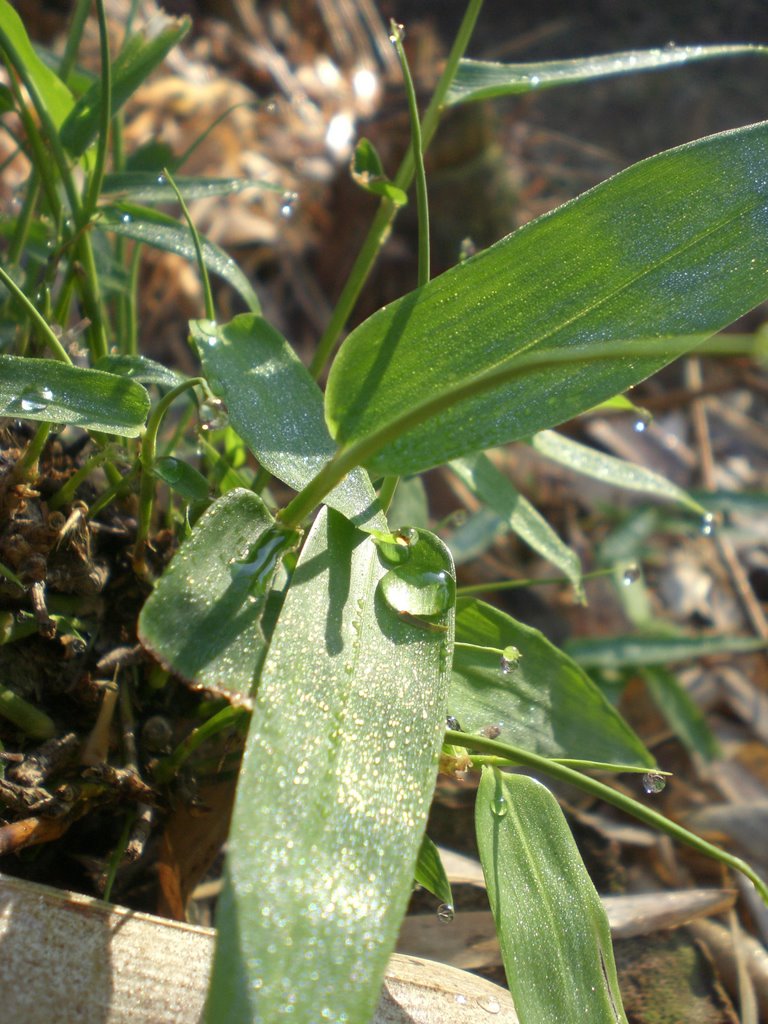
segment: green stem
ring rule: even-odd
[[[206,317],[215,324],[216,317],[209,277],[205,263],[199,234],[195,226],[181,193],[167,168],[164,168],[163,173],[175,193],[192,236],[199,270],[204,293]]]
[[[105,447],[93,454],[67,481],[62,487],[49,498],[47,503],[50,510],[56,510],[73,500],[78,487],[90,476],[94,469],[111,459],[112,453],[109,447]]]
[[[316,378],[320,376],[342,332],[386,238],[397,211],[395,204],[383,197],[365,240],[336,305],[328,325],[319,342],[309,369]],[[455,75],[458,64],[466,49],[482,5],[482,0],[469,0],[462,22],[446,62],[445,67],[423,119],[421,127],[423,152],[428,147],[437,127],[446,95]],[[411,183],[414,173],[413,151],[409,147],[393,183],[405,192]]]
[[[4,269],[0,266],[0,281],[23,308],[26,314],[33,322],[58,360],[71,365],[71,359],[48,323],[32,302],[7,273]]]
[[[17,461],[12,471],[12,480],[21,481],[37,475],[37,467],[39,458],[49,436],[52,426],[51,422],[40,422],[34,435],[21,458]]]
[[[167,782],[174,778],[185,761],[203,744],[214,736],[227,729],[240,727],[250,720],[250,711],[241,706],[228,705],[190,733],[185,738],[168,757],[159,762],[153,772],[153,779],[159,783]]]
[[[6,686],[0,683],[0,715],[10,721],[20,729],[28,736],[37,739],[48,739],[54,736],[57,730],[54,722],[49,716],[22,698]]]
[[[400,476],[392,475],[384,478],[380,488],[378,496],[380,505],[384,513],[386,514],[390,506],[400,479]]]
[[[40,178],[34,166],[26,186],[26,192],[23,205],[15,224],[13,236],[4,262],[9,266],[14,267],[21,261],[21,256],[24,251],[40,190]]]
[[[515,764],[538,770],[557,780],[571,784],[616,807],[640,821],[680,842],[717,861],[725,864],[749,878],[764,901],[768,906],[768,886],[746,862],[726,851],[722,850],[655,811],[599,781],[547,758],[501,742],[447,729],[444,742],[508,759]]]
[[[86,20],[90,11],[91,4],[90,0],[77,0],[68,33],[64,54],[58,72],[59,77],[65,82],[74,66],[81,40]]]
[[[96,153],[81,212],[81,219],[79,227],[84,227],[89,221],[96,208],[103,181],[109,144],[112,115],[112,73],[108,31],[104,6],[104,0],[96,0],[96,10],[99,29],[101,72],[101,87],[99,117],[99,130],[97,138]]]
[[[457,587],[457,596],[465,596],[479,593],[496,592],[537,585],[562,584],[568,584],[572,583],[567,577],[559,576],[555,577],[516,579]],[[581,575],[582,581],[611,575],[615,574],[615,567],[605,569],[595,570]]]

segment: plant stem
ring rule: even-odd
[[[24,309],[25,312],[37,327],[57,359],[71,365],[71,359],[48,323],[32,302],[7,273],[4,269],[0,266],[0,280],[12,295]]]
[[[96,11],[99,29],[101,73],[101,83],[99,129],[94,163],[86,189],[81,212],[81,227],[85,226],[90,220],[96,208],[103,181],[109,144],[112,115],[112,81],[108,31],[104,6],[104,0],[96,0]]]
[[[17,461],[12,471],[11,476],[14,481],[22,481],[36,475],[39,457],[49,436],[52,426],[51,422],[40,422],[33,437],[23,454]]]
[[[361,249],[340,296],[327,327],[320,340],[309,369],[316,378],[320,376],[341,334],[385,240],[398,209],[388,198],[383,198]],[[437,127],[446,95],[455,75],[458,64],[466,49],[482,5],[482,0],[469,0],[464,16],[444,69],[422,122],[422,149],[426,150]],[[414,172],[413,153],[409,147],[393,183],[406,192],[412,180]]]
[[[768,886],[746,862],[719,848],[635,800],[588,776],[550,759],[498,741],[447,729],[444,742],[508,759],[515,764],[539,770],[553,778],[571,784],[616,807],[653,828],[719,862],[727,865],[749,878],[764,901],[768,906]]]
[[[48,739],[55,735],[57,730],[54,722],[48,715],[29,703],[3,684],[0,684],[0,715],[10,721],[30,737],[38,739]]]

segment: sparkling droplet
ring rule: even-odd
[[[535,88],[539,85],[541,80],[539,76],[535,75],[532,75],[529,80],[529,85],[530,83],[531,88]]]
[[[398,23],[392,19],[390,21],[390,29],[389,40],[393,45],[403,41],[405,37],[405,29],[403,24]]]
[[[161,174],[159,176],[158,174],[156,181],[158,185],[163,185],[167,183],[167,179],[166,179],[165,175]]]
[[[450,715],[446,717],[446,724],[447,728],[453,731],[462,731],[461,726],[457,718]]]
[[[298,193],[287,191],[282,195],[280,212],[282,217],[289,220],[294,215],[298,198]]]
[[[491,811],[493,815],[499,818],[506,816],[508,808],[507,803],[504,797],[498,794],[491,802]]]
[[[642,783],[644,791],[649,795],[654,795],[663,791],[666,785],[666,781],[664,776],[656,772],[646,772],[642,778]]]
[[[711,513],[706,513],[702,518],[700,524],[700,531],[703,536],[710,536],[713,534],[715,526],[715,516]]]
[[[436,912],[436,916],[441,923],[449,923],[453,921],[455,917],[455,912],[454,908],[451,904],[443,903],[438,908]]]
[[[634,422],[633,427],[634,431],[638,433],[644,433],[646,430],[648,425],[646,421],[642,419],[639,419]]]
[[[519,650],[511,645],[505,648],[502,653],[499,664],[499,668],[502,675],[509,675],[517,666],[521,658]]]
[[[24,389],[20,398],[20,402],[21,410],[26,413],[39,413],[44,411],[53,398],[53,393],[50,388],[45,386],[38,388],[31,387]]]
[[[128,224],[132,222],[132,218],[130,214],[126,213],[122,215],[121,219],[123,224]]]
[[[636,565],[630,565],[623,570],[622,577],[622,583],[625,587],[629,587],[639,579],[640,579],[641,573],[640,568]]]

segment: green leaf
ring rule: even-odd
[[[162,250],[175,253],[193,263],[198,260],[191,234],[186,226],[179,223],[173,218],[148,208],[124,203],[118,208],[109,208],[97,223],[102,230],[125,236]],[[260,308],[258,297],[245,274],[241,271],[236,262],[214,243],[201,237],[204,261],[207,268],[220,276],[236,291],[251,310],[257,312]]]
[[[717,739],[709,727],[702,711],[678,680],[675,675],[662,667],[646,667],[642,674],[647,688],[654,702],[678,737],[688,750],[699,755],[709,762],[719,757],[721,753]]]
[[[386,196],[397,206],[404,206],[407,202],[407,195],[402,189],[394,185],[384,172],[380,158],[373,144],[367,138],[362,138],[358,142],[354,152],[351,168],[351,175],[356,184],[370,193],[380,196]]]
[[[555,798],[542,784],[524,775],[508,775],[485,766],[477,793],[475,818],[478,847],[509,986],[521,1024],[561,1024],[585,1020],[592,1024],[626,1024],[617,977],[607,917]]]
[[[653,767],[656,763],[646,748],[585,672],[569,656],[558,649],[538,631],[519,622],[494,607],[477,600],[460,598],[457,603],[456,642],[448,707],[467,733],[481,733],[488,725],[501,726],[500,740],[550,758],[565,758]],[[505,674],[501,668],[499,651],[511,645],[522,655],[516,665]]]
[[[670,46],[662,48],[622,52],[572,59],[521,64],[510,64],[462,59],[447,95],[448,105],[550,88],[640,71],[653,71],[695,62],[725,57],[764,56],[768,55],[768,47],[744,45],[706,46]]]
[[[585,667],[604,669],[618,669],[630,667],[663,665],[723,653],[747,653],[765,649],[768,645],[768,641],[761,638],[712,635],[696,636],[658,636],[640,635],[570,640],[564,646],[569,655]]]
[[[657,498],[676,501],[699,515],[707,514],[707,510],[687,492],[664,477],[644,467],[606,454],[548,429],[537,433],[531,440],[531,446],[543,456],[569,468],[576,472],[622,489],[646,494]]]
[[[407,544],[403,546],[377,542],[382,559],[391,566],[382,578],[380,585],[381,595],[393,610],[400,614],[431,617],[440,616],[455,605],[456,593],[453,575],[445,570],[445,544],[429,531],[409,528],[407,532]]]
[[[51,69],[47,67],[34,50],[19,15],[6,0],[0,0],[0,47],[4,52],[6,60],[15,70],[32,94],[36,106],[40,106],[46,110],[53,124],[57,127],[63,123],[73,107],[74,100],[68,88]]]
[[[142,431],[150,404],[146,390],[139,384],[101,371],[72,366],[55,360],[0,355],[0,416],[72,425],[127,437],[137,437]]]
[[[213,504],[197,523],[190,537],[184,542],[143,607],[139,620],[139,637],[142,643],[164,667],[195,685],[248,701],[256,670],[264,654],[264,642],[259,622],[263,608],[263,594],[254,593],[253,575],[245,570],[257,557],[260,543],[265,546],[271,539],[270,529],[274,521],[259,497],[249,491],[238,489],[229,492]]]
[[[238,1024],[289,1019],[296,1024],[314,1024],[326,1020],[370,1024],[384,973],[412,887],[413,873],[435,781],[436,760],[445,728],[445,697],[453,619],[452,610],[440,619],[447,632],[431,632],[401,619],[383,603],[377,586],[384,571],[375,544],[335,512],[322,510],[309,535],[275,630],[261,677],[229,840],[225,887],[217,911],[217,942],[206,1021]],[[444,548],[444,571],[452,573],[450,557]]]
[[[317,384],[283,337],[264,318],[244,313],[226,324],[218,325],[205,320],[191,321],[190,330],[200,356],[204,373],[213,391],[225,401],[231,424],[267,470],[296,490],[302,490],[337,450],[324,421],[322,395]],[[359,526],[387,530],[387,523],[379,508],[371,483],[362,469],[356,469],[323,500]]]
[[[176,203],[177,196],[163,175],[155,171],[124,171],[126,172],[108,174],[104,176],[101,194],[112,198],[129,197],[133,200],[148,203]],[[247,189],[263,189],[283,192],[282,187],[269,182],[236,178],[219,178],[178,176],[174,176],[174,180],[186,201],[214,196],[238,193]]]
[[[206,479],[201,473],[185,462],[172,456],[164,456],[156,460],[152,468],[154,475],[165,482],[172,490],[188,501],[207,502],[210,498],[211,487]]]
[[[129,38],[112,64],[111,109],[113,117],[190,29],[192,24],[190,18],[172,19],[164,15],[162,28],[157,32],[157,25],[153,25],[151,31],[137,33]],[[61,142],[74,157],[82,156],[99,131],[101,100],[101,81],[97,80],[78,101],[61,129]]]
[[[768,215],[768,179],[763,172],[768,129],[768,122],[707,138],[643,161],[378,311],[348,336],[331,370],[326,397],[326,414],[332,433],[349,454],[379,474],[406,474],[522,437],[564,421],[640,381],[689,347],[768,297],[768,250],[764,244]]]
[[[173,388],[184,382],[187,378],[184,374],[169,368],[147,357],[139,355],[134,356],[125,354],[109,354],[98,359],[94,365],[94,368],[134,380],[142,384],[152,384],[165,388]]]
[[[488,457],[481,453],[476,453],[463,459],[452,462],[451,467],[456,474],[479,499],[508,524],[511,529],[543,558],[559,569],[571,582],[578,597],[583,600],[580,561],[576,553],[563,542],[547,522],[526,498],[521,495],[506,476],[498,470]]]
[[[453,907],[453,899],[451,887],[437,847],[425,832],[419,850],[414,875],[415,881],[448,907]]]

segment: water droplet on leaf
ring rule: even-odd
[[[29,387],[24,389],[20,397],[20,402],[21,410],[26,413],[39,413],[45,410],[49,404],[53,399],[53,392],[46,386],[40,387]]]
[[[628,587],[640,579],[641,573],[640,568],[636,565],[630,565],[623,570],[622,577],[622,584]]]
[[[438,908],[436,912],[436,916],[441,923],[449,923],[453,921],[455,917],[455,912],[454,908],[451,904],[443,903]]]
[[[655,772],[646,772],[642,778],[642,783],[644,791],[649,795],[654,795],[660,793],[665,789],[666,783],[665,777],[659,773]]]
[[[233,579],[247,577],[250,581],[248,589],[251,596],[260,596],[266,593],[280,559],[289,549],[297,544],[300,535],[295,531],[285,529],[278,525],[273,525],[264,532],[245,560],[232,562],[231,569]]]
[[[646,421],[642,419],[639,419],[634,422],[633,427],[634,431],[638,433],[644,433],[646,430],[648,425]]]
[[[715,528],[715,518],[713,513],[707,513],[701,518],[700,527],[700,531],[703,536],[711,536]]]
[[[453,731],[462,731],[461,726],[457,718],[449,714],[446,718],[446,724],[447,728]]]
[[[499,668],[502,675],[509,675],[517,666],[522,656],[516,647],[510,645],[503,649],[499,664]]]
[[[541,80],[539,76],[535,75],[532,75],[529,80],[529,85],[530,83],[531,88],[535,88],[539,85]]]
[[[298,193],[287,191],[282,195],[280,212],[282,217],[286,219],[290,219],[294,215],[298,198]]]
[[[507,802],[503,796],[497,795],[491,802],[491,811],[493,815],[500,818],[506,816],[508,808]]]
[[[390,22],[390,29],[389,40],[393,45],[403,41],[405,37],[405,30],[404,25],[391,19]]]
[[[130,214],[124,213],[121,218],[122,223],[127,224],[131,223],[132,222],[132,218]]]

